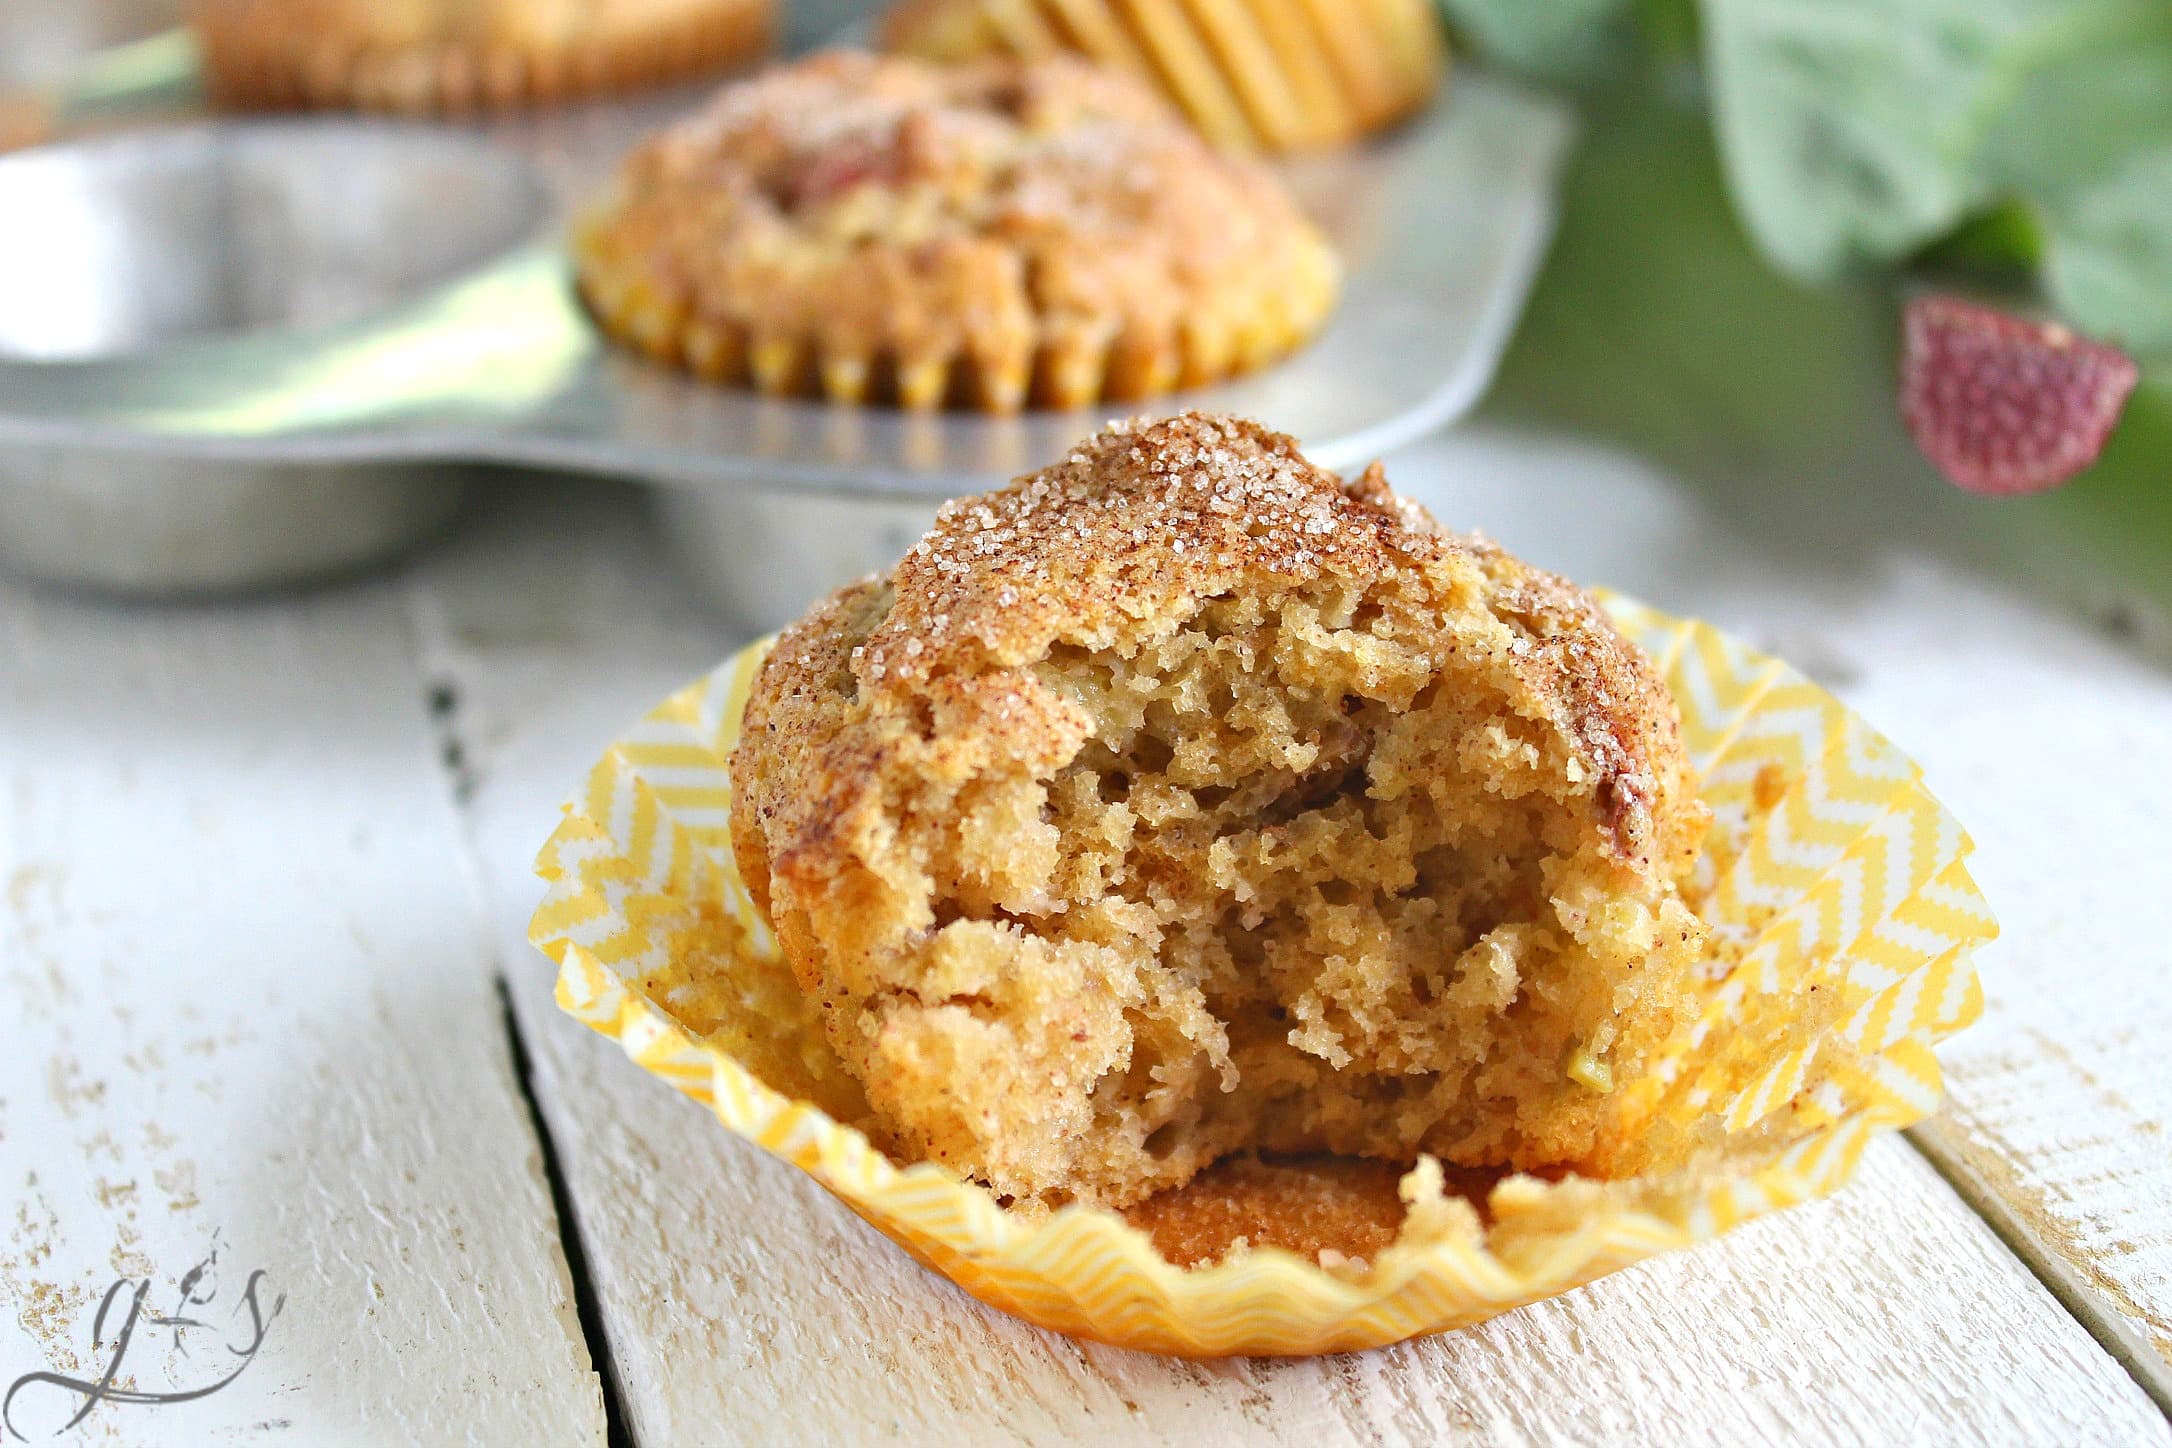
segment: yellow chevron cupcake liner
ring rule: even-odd
[[[1970,953],[1997,929],[1964,864],[1971,844],[1904,755],[1802,674],[1709,628],[1609,596],[1616,623],[1655,659],[1673,692],[1715,824],[1693,893],[1714,930],[1701,1013],[1635,1091],[1653,1142],[1679,1141],[1681,1165],[1618,1181],[1506,1179],[1491,1191],[1482,1228],[1469,1213],[1413,1211],[1400,1240],[1361,1269],[1324,1267],[1272,1247],[1231,1254],[1211,1267],[1177,1268],[1116,1213],[1073,1206],[1032,1219],[1006,1211],[986,1189],[931,1163],[895,1164],[849,1123],[865,1112],[858,1087],[834,1058],[736,871],[729,839],[728,756],[765,644],[750,648],[641,719],[596,765],[537,862],[550,887],[532,922],[532,940],[557,962],[560,1006],[621,1045],[635,1062],[708,1106],[725,1126],[808,1172],[916,1258],[990,1304],[1048,1328],[1132,1348],[1185,1355],[1304,1354],[1367,1348],[1474,1323],[1845,1185],[1871,1138],[1934,1111],[1943,1090],[1934,1044],[1976,1018],[1983,1004]]]
[[[1340,144],[1390,124],[1420,108],[1436,89],[1445,64],[1445,48],[1432,0],[900,0],[883,19],[881,34],[885,48],[944,62],[997,54],[1033,59],[1068,50],[1154,81],[1208,139],[1224,145],[1284,150]]]

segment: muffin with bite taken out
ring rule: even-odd
[[[1582,591],[1476,537],[1454,535],[1390,489],[1379,466],[1346,480],[1310,465],[1292,440],[1238,419],[1190,414],[1101,432],[1059,463],[985,496],[960,500],[889,574],[840,589],[782,635],[755,681],[732,762],[734,855],[835,1050],[864,1086],[886,1149],[947,1164],[1021,1204],[1130,1206],[1240,1152],[1299,1153],[1607,1176],[1634,1150],[1628,1091],[1684,1016],[1707,931],[1680,893],[1706,829],[1673,705],[1650,662]]]

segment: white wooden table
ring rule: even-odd
[[[1972,574],[1934,548],[1897,544],[1850,559],[1745,544],[1663,479],[1617,455],[1480,426],[1391,461],[1397,483],[1540,561],[1701,616],[1789,654],[1914,752],[1982,846],[1976,870],[2006,929],[1984,958],[1988,1015],[1948,1050],[1954,1101],[1943,1119],[1875,1148],[1850,1191],[1460,1334],[1367,1355],[1304,1361],[1173,1362],[1072,1342],[1000,1317],[919,1269],[804,1178],[737,1141],[552,1007],[548,967],[524,942],[533,855],[562,796],[616,728],[736,641],[657,560],[649,521],[634,491],[522,479],[485,499],[459,536],[397,576],[276,599],[183,608],[121,607],[0,582],[0,1384],[40,1371],[96,1380],[113,1346],[93,1347],[93,1315],[115,1279],[149,1279],[151,1308],[170,1313],[184,1272],[216,1250],[195,1330],[139,1322],[114,1385],[151,1394],[223,1377],[253,1334],[243,1287],[285,1304],[231,1386],[190,1403],[100,1403],[60,1443],[1054,1443],[2172,1444],[2172,819],[2172,677],[2087,626]],[[14,1425],[36,1441],[83,1405],[67,1388],[33,1380],[12,1402]]]

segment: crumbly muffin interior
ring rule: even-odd
[[[756,682],[733,759],[735,855],[839,1058],[864,1085],[878,1137],[899,1156],[945,1162],[1021,1202],[1131,1204],[1241,1149],[1605,1174],[1641,1166],[1635,1087],[1682,1016],[1705,931],[1678,894],[1706,828],[1672,705],[1650,664],[1582,593],[1479,539],[1455,536],[1389,489],[1378,467],[1348,482],[1310,466],[1290,439],[1234,419],[1189,415],[1101,433],[1058,464],[980,498],[959,500],[888,576],[843,589],[782,635]]]
[[[1423,1149],[1456,1163],[1543,1166],[1589,1159],[1607,1112],[1614,1056],[1642,1052],[1673,1018],[1681,966],[1703,931],[1660,876],[1637,889],[1585,821],[1594,780],[1560,734],[1514,711],[1515,681],[1497,675],[1516,640],[1473,638],[1443,654],[1438,607],[1407,578],[1213,599],[1167,635],[1099,649],[1059,641],[1028,673],[1087,722],[1075,753],[1050,774],[1020,766],[980,772],[962,787],[901,771],[888,883],[902,897],[925,897],[929,923],[870,1024],[880,1080],[943,1083],[915,1113],[931,1141],[966,1141],[992,1180],[1018,1188],[1052,1180],[1120,1200],[1181,1181],[1239,1147],[1407,1159]]]

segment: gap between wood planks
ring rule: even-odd
[[[493,980],[514,1081],[536,1143],[574,1302],[576,1318],[598,1378],[605,1415],[606,1448],[636,1448],[628,1426],[617,1369],[580,1230],[576,1206],[535,1086],[533,1060],[519,1026],[506,973],[511,963],[498,956]],[[458,821],[459,846],[466,857],[472,895],[487,939],[493,939],[480,856],[470,812],[475,783],[468,747],[459,732],[459,688],[455,681],[430,677],[411,604],[405,609],[410,647],[424,685],[421,701],[437,745],[439,770]]]
[[[504,1028],[515,1079],[536,1139],[556,1219],[559,1236],[572,1287],[577,1319],[599,1377],[606,1420],[607,1448],[635,1448],[628,1426],[609,1338],[604,1328],[599,1295],[591,1278],[572,1195],[561,1168],[553,1136],[547,1124],[533,1082],[533,1064],[520,1031],[502,961],[495,980]]]

